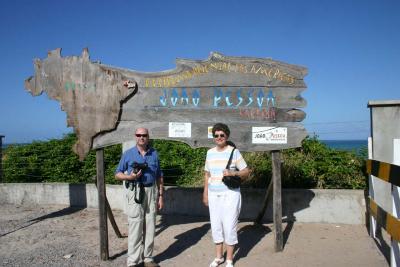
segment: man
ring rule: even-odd
[[[141,266],[144,261],[144,267],[157,267],[159,265],[153,261],[152,254],[153,252],[157,209],[163,208],[163,176],[160,167],[158,155],[155,149],[149,147],[149,133],[147,128],[138,128],[135,132],[136,146],[128,150],[123,154],[115,173],[115,179],[123,181],[125,190],[126,213],[128,217],[128,251],[127,266]]]

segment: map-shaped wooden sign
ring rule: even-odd
[[[25,82],[25,87],[35,96],[45,91],[50,98],[60,101],[62,109],[67,112],[68,126],[73,126],[79,140],[73,148],[82,160],[91,148],[97,148],[132,140],[136,127],[145,127],[150,130],[151,138],[177,140],[187,143],[193,147],[213,146],[211,128],[217,122],[227,123],[231,130],[231,139],[241,151],[267,151],[298,147],[307,134],[300,122],[305,118],[305,114],[301,109],[307,104],[300,94],[306,87],[303,79],[307,72],[306,68],[264,58],[238,57],[225,56],[219,53],[212,53],[207,60],[176,59],[177,69],[159,72],[148,73],[118,68],[90,61],[88,52],[85,48],[81,56],[61,57],[61,48],[50,52],[45,60],[35,60],[35,76],[28,78]]]

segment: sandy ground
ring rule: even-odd
[[[0,211],[0,266],[125,266],[127,246],[127,238],[117,238],[109,223],[109,247],[110,261],[100,261],[98,221],[98,211],[90,209],[81,209],[59,206],[44,206],[38,207],[7,205],[2,205]],[[272,225],[253,226],[251,222],[239,222],[239,246],[235,253],[235,266],[382,266],[388,266],[387,261],[378,248],[376,243],[369,237],[365,226],[356,225],[308,224],[295,222],[284,224],[284,252],[275,253],[273,247],[273,240]],[[206,218],[170,216],[158,216],[157,234],[154,257],[163,266],[207,266],[213,257],[214,250],[211,239],[210,225]],[[127,227],[125,214],[114,210],[114,215],[122,233],[126,233]]]

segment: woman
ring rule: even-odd
[[[247,165],[239,151],[235,149],[233,155],[231,164],[229,169],[226,169],[229,158],[234,148],[228,140],[230,133],[228,126],[222,123],[217,123],[212,127],[212,132],[216,146],[208,150],[205,165],[205,176],[203,198],[203,203],[209,207],[212,235],[213,241],[216,246],[216,258],[211,262],[210,267],[216,267],[224,262],[223,253],[223,243],[225,243],[227,252],[226,263],[226,267],[233,267],[233,254],[235,245],[238,243],[237,234],[237,226],[241,205],[241,199],[240,188],[233,189],[226,186],[222,180],[223,176],[228,176],[235,175],[240,176],[241,180],[247,177],[249,173]]]

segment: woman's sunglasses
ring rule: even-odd
[[[216,134],[215,133],[214,138],[224,138],[225,136],[225,134]]]

